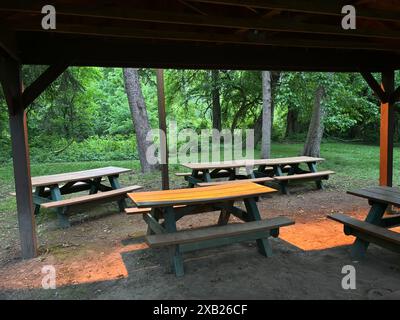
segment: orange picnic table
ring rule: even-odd
[[[278,237],[280,227],[291,225],[295,222],[285,217],[279,217],[262,220],[255,200],[257,197],[268,194],[277,190],[247,181],[240,183],[196,188],[128,193],[128,195],[138,208],[137,213],[143,213],[143,217],[148,225],[148,232],[146,240],[150,247],[169,247],[173,270],[178,277],[184,274],[182,254],[186,252],[244,241],[256,240],[259,252],[266,257],[271,256],[272,252],[268,239],[271,236]],[[187,215],[199,214],[218,210],[219,214],[218,222],[216,226],[179,231],[177,227],[177,221]],[[229,223],[230,214],[237,217],[244,223]],[[235,206],[235,202],[244,202],[245,210]]]

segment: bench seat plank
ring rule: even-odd
[[[147,243],[152,247],[157,247],[190,243],[212,239],[222,238],[235,236],[269,230],[294,224],[294,221],[286,217],[278,217],[264,220],[233,224],[229,224],[224,226],[214,226],[200,229],[179,231],[178,232],[152,235],[147,235],[146,238]]]
[[[380,239],[391,242],[397,245],[400,245],[400,234],[396,232],[392,231],[380,226],[377,226],[367,222],[358,220],[348,216],[341,214],[334,214],[327,217],[333,220],[344,224],[344,225],[361,232]]]
[[[47,208],[47,209],[51,208],[64,207],[76,205],[89,202],[96,201],[103,199],[112,198],[120,196],[122,197],[129,192],[142,188],[143,187],[135,185],[104,192],[100,192],[95,194],[87,195],[76,197],[69,199],[65,199],[56,201],[52,201],[45,203],[41,204],[41,207]]]
[[[230,184],[243,183],[244,181],[248,182],[259,183],[269,182],[274,181],[274,179],[270,177],[261,177],[259,178],[246,179],[238,180],[229,180],[223,181],[205,182],[197,183],[197,185],[202,187],[218,185]]]
[[[180,176],[187,177],[192,175],[192,173],[188,172],[182,172],[184,173],[178,172],[177,173],[176,171],[175,176]]]
[[[126,214],[138,214],[149,213],[151,212],[151,208],[144,208],[130,207],[132,208],[127,208],[124,210]],[[177,205],[173,207],[175,208],[179,208],[186,207],[185,205]]]
[[[186,163],[182,165],[193,170],[212,169],[235,168],[250,166],[254,165],[255,166],[263,165],[268,166],[285,165],[316,162],[321,162],[325,160],[324,158],[320,158],[304,156],[299,156],[297,157],[276,158],[264,159],[244,160],[228,161],[196,163]]]
[[[336,173],[333,171],[328,170],[326,171],[322,171],[306,173],[302,173],[290,175],[278,176],[274,176],[273,178],[278,181],[298,180],[305,179],[312,179],[322,177],[327,177],[330,175]]]

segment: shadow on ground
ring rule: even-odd
[[[4,290],[0,293],[1,299],[378,299],[387,297],[400,298],[400,256],[375,246],[371,245],[366,258],[360,262],[352,261],[349,256],[349,246],[343,246],[320,250],[304,251],[280,239],[271,239],[275,255],[269,259],[258,254],[254,243],[243,243],[184,254],[185,277],[178,278],[169,270],[167,250],[144,249],[120,253],[128,275],[122,279],[82,283],[58,287],[54,290],[34,289]],[[350,264],[356,267],[356,290],[344,290],[341,285],[344,276],[341,272],[343,266]],[[143,238],[140,237],[123,241],[124,245],[143,242]]]

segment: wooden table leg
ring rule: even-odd
[[[256,203],[254,199],[252,198],[247,198],[249,199],[244,199],[244,202],[246,207],[247,213],[251,221],[257,221],[261,220],[261,217]],[[263,255],[267,257],[268,257],[272,256],[272,250],[268,239],[269,233],[265,238],[257,239],[257,244],[259,252]]]
[[[64,207],[61,207],[57,208],[57,213],[59,226],[62,228],[66,228],[70,227],[70,223],[68,218],[66,214],[66,208]],[[58,185],[52,185],[54,186],[50,186],[50,190],[51,198],[54,201],[62,200],[60,189]]]
[[[229,221],[230,216],[230,212],[225,208],[222,208],[220,213],[218,221],[218,225],[226,225]],[[228,207],[232,207],[234,203],[234,201],[230,201],[226,203],[227,208]]]
[[[210,173],[208,169],[207,169],[203,171],[203,180],[206,182],[211,182],[212,178],[211,180],[211,176]]]
[[[307,163],[307,164],[309,168],[310,172],[317,172],[317,167],[316,162],[310,162],[312,163]],[[322,180],[317,180],[316,183],[317,188],[319,189],[323,189],[323,187]]]
[[[155,221],[159,222],[159,215],[156,208],[152,208],[150,214],[154,219]],[[150,225],[149,224],[147,230],[147,235],[151,235],[156,233],[151,229]]]
[[[102,178],[103,177],[98,177],[100,178],[95,178],[91,183],[90,191],[89,194],[96,194],[98,192]]]
[[[199,180],[198,179],[198,174],[199,174],[198,170],[192,170],[192,172],[191,176],[187,177],[188,185],[189,188],[193,188],[194,187],[196,183],[195,181]]]
[[[117,189],[121,188],[118,178],[117,174],[116,176],[108,176],[109,181],[112,188],[113,189]],[[118,205],[121,212],[123,212],[127,206],[126,203],[125,199],[123,199],[118,201]]]
[[[367,222],[375,225],[379,225],[382,218],[387,208],[388,204],[386,203],[381,203],[373,202],[370,210],[365,220]],[[369,242],[359,238],[357,238],[352,246],[350,250],[351,256],[356,259],[359,259],[364,257],[366,252],[369,245]]]
[[[244,168],[246,169],[246,173],[248,178],[252,179],[256,178],[254,173],[254,169],[255,168],[251,169],[248,167]]]
[[[38,215],[40,211],[40,203],[36,202],[36,198],[37,198],[41,197],[43,192],[45,188],[41,186],[40,187],[36,187],[35,190],[34,194],[33,201],[35,205],[34,215]]]
[[[183,261],[181,253],[179,247],[179,245],[175,245],[170,247],[170,254],[172,262],[172,268],[175,273],[177,277],[183,276],[184,274]],[[175,215],[173,207],[166,207],[164,213],[165,230],[166,229],[168,233],[176,232],[177,231]]]
[[[279,183],[281,190],[282,193],[286,195],[290,194],[289,193],[287,186],[287,181],[280,181]],[[274,172],[276,176],[283,176],[283,172],[281,167],[280,165],[276,165],[275,167],[274,165]]]

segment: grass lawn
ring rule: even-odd
[[[323,143],[321,147],[321,156],[327,160],[319,165],[320,170],[334,170],[336,173],[330,181],[329,186],[341,189],[344,191],[350,188],[360,187],[377,183],[379,176],[379,146],[374,146],[339,143]],[[160,187],[160,173],[156,173],[144,175],[140,173],[140,165],[138,161],[91,161],[87,162],[38,163],[31,163],[31,172],[32,176],[74,171],[89,169],[106,166],[118,166],[132,168],[138,174],[131,175],[127,178],[121,176],[121,182],[124,184],[138,184],[150,189],[156,189]],[[15,219],[15,213],[16,209],[15,198],[9,194],[14,191],[13,174],[12,164],[5,164],[0,169],[0,219],[7,217],[6,220]],[[272,157],[281,157],[296,156],[300,154],[303,144],[297,143],[276,143],[272,145]],[[400,178],[398,169],[400,164],[400,149],[395,147],[394,162],[394,180],[393,185],[396,186],[400,184]],[[172,186],[178,186],[182,184],[182,178],[176,178],[172,173],[186,170],[178,165],[171,165],[170,169]]]

